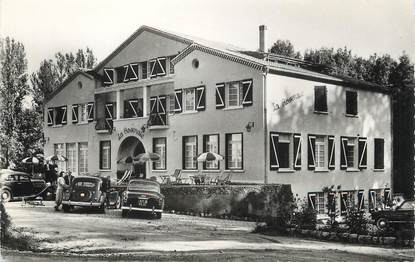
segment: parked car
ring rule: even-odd
[[[384,229],[391,225],[406,224],[412,224],[412,228],[414,221],[414,216],[415,200],[407,200],[392,208],[387,210],[373,211],[371,215],[374,222],[379,229]]]
[[[62,205],[64,212],[67,212],[71,209],[77,206],[97,209],[102,212],[105,212],[106,190],[102,179],[98,177],[86,176],[80,176],[73,179],[72,183],[69,188],[64,190]]]
[[[159,220],[162,216],[162,213],[164,205],[164,197],[160,191],[160,184],[155,181],[148,180],[142,179],[134,179],[129,181],[126,191],[124,191],[123,196],[121,210],[122,208],[122,216],[125,217],[131,212],[136,211],[150,212],[156,216]]]
[[[32,179],[30,174],[22,172],[12,170],[8,169],[0,169],[0,177],[1,197],[4,202],[7,202],[12,200],[31,199],[40,196],[44,199],[52,198],[54,193],[53,189],[50,184],[41,179]]]

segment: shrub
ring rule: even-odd
[[[346,224],[349,230],[349,234],[350,233],[365,235],[368,233],[368,228],[369,220],[366,214],[363,210],[358,210],[353,204],[352,206],[348,208],[346,216]]]
[[[305,204],[302,204],[300,210],[294,213],[292,221],[292,223],[295,227],[303,229],[314,229],[316,228],[317,220],[317,215],[315,210],[311,207]]]
[[[4,205],[2,201],[0,201],[0,214],[1,232],[0,236],[1,240],[1,244],[3,245],[4,244],[6,239],[9,235],[10,219],[6,211],[5,210]]]

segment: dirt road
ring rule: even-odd
[[[308,261],[344,260],[355,261],[364,261],[412,259],[413,251],[330,243],[283,237],[273,237],[251,233],[255,226],[253,222],[237,221],[169,214],[164,214],[161,220],[136,217],[132,218],[122,218],[120,210],[107,210],[106,214],[89,213],[81,210],[72,213],[54,212],[52,202],[46,202],[46,206],[42,207],[22,206],[20,202],[6,204],[6,209],[12,219],[14,227],[39,243],[37,247],[40,254],[18,254],[3,251],[3,259],[10,261],[56,261],[56,257],[73,256],[78,258],[67,258],[67,261],[84,261],[85,258],[102,260],[106,259],[129,260],[138,258],[148,260],[164,261],[181,260],[196,261],[226,260],[249,261],[260,259],[267,261],[283,260]]]

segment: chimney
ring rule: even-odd
[[[260,25],[259,28],[259,51],[262,52],[267,52],[265,44],[266,41],[265,36],[265,30],[267,30],[267,27],[264,25]]]

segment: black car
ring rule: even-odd
[[[161,218],[164,205],[164,196],[160,192],[160,187],[159,183],[150,180],[140,179],[134,179],[130,180],[126,191],[124,191],[123,196],[121,210],[122,208],[122,216],[126,217],[129,213],[134,211],[145,212],[153,214],[158,218]]]
[[[27,173],[6,169],[0,170],[0,175],[1,197],[4,202],[7,202],[13,200],[29,199],[34,198],[40,196],[44,199],[50,198],[53,194],[53,189],[50,184],[41,179],[32,179],[31,175]]]
[[[64,211],[67,212],[72,208],[77,206],[80,207],[85,207],[97,209],[102,212],[105,212],[106,193],[106,189],[102,179],[98,177],[86,176],[80,176],[73,179],[72,183],[69,188],[64,190],[62,205]]]
[[[379,229],[384,229],[391,225],[406,224],[412,224],[413,226],[414,220],[414,216],[415,200],[406,200],[399,204],[399,205],[388,210],[373,211],[371,214],[372,218]]]

